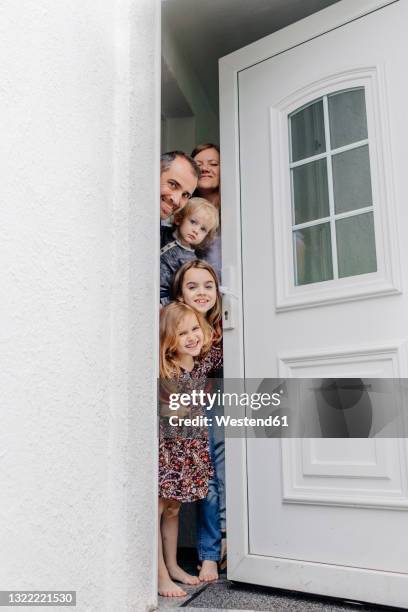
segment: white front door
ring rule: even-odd
[[[408,123],[408,85],[406,77],[408,1],[390,3],[362,0],[358,3],[347,0],[221,60],[221,110],[223,157],[223,256],[226,267],[225,281],[241,302],[229,297],[229,307],[236,308],[234,329],[225,331],[226,375],[251,378],[300,377],[407,377],[408,307],[408,208],[406,200]],[[227,440],[229,577],[235,580],[397,606],[408,606],[408,447],[406,439],[287,439]],[[234,279],[230,271],[239,263]]]

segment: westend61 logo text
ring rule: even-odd
[[[209,393],[202,390],[194,390],[189,393],[173,393],[169,395],[169,408],[172,410],[177,410],[182,407],[201,407],[210,410],[215,406],[231,407],[236,406],[247,407],[253,410],[257,410],[261,408],[271,406],[275,407],[280,406],[282,390],[280,393],[227,393],[221,392]]]

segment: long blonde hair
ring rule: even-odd
[[[219,283],[217,275],[214,269],[210,264],[203,260],[196,259],[187,262],[179,268],[174,277],[172,285],[172,298],[180,303],[184,303],[183,296],[183,283],[186,272],[191,269],[202,269],[208,271],[214,280],[216,288],[216,303],[206,314],[205,318],[212,330],[212,339],[215,344],[219,343],[222,338],[222,306],[221,297],[219,289]]]
[[[208,324],[201,315],[185,304],[181,302],[172,302],[160,310],[160,378],[176,378],[180,375],[181,370],[176,351],[177,343],[177,333],[184,317],[189,314],[193,314],[197,319],[203,333],[204,339],[203,347],[200,354],[205,354],[211,346],[212,336],[211,330]]]

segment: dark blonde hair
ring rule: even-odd
[[[189,306],[181,302],[172,302],[160,310],[160,362],[159,366],[161,378],[177,378],[181,372],[180,365],[177,358],[176,345],[177,347],[177,333],[184,317],[192,313],[197,319],[203,333],[204,339],[203,346],[201,354],[205,354],[209,350],[212,340],[212,331],[209,325],[202,316]]]
[[[204,143],[196,146],[192,152],[191,157],[194,159],[197,155],[203,151],[210,149],[215,149],[220,157],[220,147],[213,143]],[[220,197],[220,186],[218,186],[218,197],[217,201],[213,201],[213,203],[216,207],[219,211],[221,206]],[[193,194],[195,196],[199,196],[201,192],[197,184],[197,187]],[[221,215],[219,221],[221,227]]]
[[[184,303],[183,298],[183,283],[186,272],[193,269],[198,269],[207,270],[214,280],[216,288],[216,303],[206,314],[205,318],[212,330],[212,339],[214,343],[219,343],[222,338],[222,306],[221,297],[219,289],[219,283],[217,275],[214,269],[210,264],[203,260],[196,259],[187,262],[179,268],[174,277],[172,285],[172,298],[180,303]]]
[[[202,143],[204,144],[200,144],[195,147],[191,154],[191,158],[193,158],[201,152],[208,149],[214,148],[220,155],[220,149],[219,145],[212,143]]]
[[[174,225],[178,226],[187,218],[200,210],[204,210],[212,216],[212,225],[206,236],[199,246],[201,248],[207,246],[214,238],[219,225],[219,214],[216,207],[206,199],[199,197],[194,197],[189,199],[186,205],[175,213],[174,218]]]

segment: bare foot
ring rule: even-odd
[[[188,585],[196,585],[200,583],[200,581],[198,577],[189,574],[183,570],[180,566],[177,565],[173,567],[168,567],[169,574],[172,579]]]
[[[199,580],[202,582],[209,582],[216,581],[219,577],[218,575],[217,562],[212,560],[203,560],[202,563],[201,569],[199,573]]]
[[[166,597],[183,597],[187,595],[187,593],[175,584],[169,577],[165,578],[166,577],[160,578],[159,576],[158,585],[158,591],[159,595]]]

